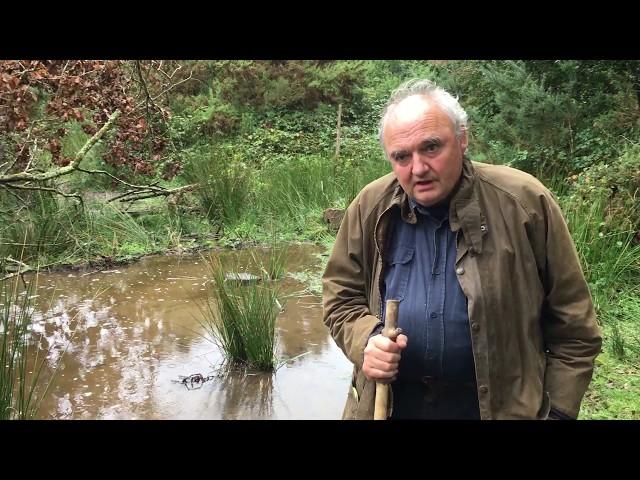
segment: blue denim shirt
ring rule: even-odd
[[[444,206],[425,208],[411,199],[411,206],[416,213],[417,224],[410,224],[397,217],[389,246],[385,277],[385,299],[400,299],[398,322],[409,340],[400,360],[398,379],[402,381],[419,381],[425,376],[438,378],[448,381],[475,381],[475,374],[466,298],[461,289],[455,272],[456,244],[455,234],[450,229],[448,218],[448,208]]]

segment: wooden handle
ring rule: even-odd
[[[398,320],[398,308],[399,300],[387,300],[386,304],[385,319],[385,324],[382,335],[395,341],[398,335],[401,331],[397,328]],[[390,385],[376,382],[376,390],[374,414],[374,420],[386,420],[387,418]]]

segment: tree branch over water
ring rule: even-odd
[[[65,197],[78,199],[82,205],[84,199],[77,193],[66,193],[58,189],[45,185],[49,181],[72,173],[76,171],[92,175],[99,174],[108,176],[113,180],[127,186],[129,190],[109,200],[109,202],[117,200],[128,202],[161,196],[173,196],[197,189],[200,185],[194,184],[170,189],[157,185],[158,181],[148,185],[138,185],[132,184],[104,170],[89,170],[81,168],[81,164],[91,149],[105,134],[113,125],[119,116],[121,111],[116,110],[109,117],[107,121],[85,144],[74,157],[72,162],[68,165],[43,172],[32,168],[30,161],[22,172],[4,175],[0,175],[0,186],[11,190],[32,190],[52,192]]]

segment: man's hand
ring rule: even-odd
[[[364,352],[363,372],[368,379],[372,379],[382,383],[390,383],[394,381],[398,373],[398,368],[402,350],[406,347],[408,339],[406,335],[402,334],[398,335],[395,342],[380,334],[370,338]]]

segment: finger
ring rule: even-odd
[[[377,349],[371,349],[370,356],[380,362],[396,364],[400,362],[401,357],[400,353],[392,353]]]
[[[408,338],[406,335],[402,334],[401,334],[397,336],[396,343],[400,349],[405,349],[408,343]]]
[[[393,371],[398,369],[399,363],[397,362],[387,362],[374,358],[368,358],[367,361],[367,367],[387,372]]]
[[[369,371],[362,370],[368,378],[378,381],[382,380],[382,381],[386,380],[391,381],[397,376],[397,370],[389,371],[389,372],[381,370],[375,368],[371,368],[367,370]]]
[[[395,342],[381,335],[373,337],[373,345],[379,349],[385,352],[394,353],[398,353],[401,351],[401,347]]]

